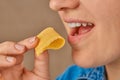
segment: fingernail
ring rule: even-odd
[[[22,51],[20,50],[24,50],[24,46],[19,44],[16,44],[15,47],[16,49]]]
[[[33,43],[36,39],[36,37],[31,37],[29,40],[30,43]]]
[[[16,59],[13,57],[8,56],[7,58],[6,56],[6,60],[9,62],[12,62]]]

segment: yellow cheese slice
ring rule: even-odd
[[[64,46],[65,42],[65,39],[56,32],[52,27],[49,27],[47,28],[38,34],[37,36],[40,40],[40,41],[36,47],[35,50],[37,56],[38,56],[44,51],[48,49],[55,49],[53,50],[59,49]]]

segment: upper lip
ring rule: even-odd
[[[64,18],[64,22],[69,23],[90,23],[94,24],[94,22],[88,20],[82,19],[69,18]]]

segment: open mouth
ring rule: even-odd
[[[86,37],[91,35],[88,35],[89,31],[90,33],[91,31],[94,27],[95,25],[93,23],[89,22],[84,22],[80,21],[78,22],[67,22],[68,27],[70,28],[70,32],[68,36],[68,40],[71,44],[75,44],[79,42],[80,42],[81,38],[83,38],[85,35]]]
[[[70,33],[69,35],[74,36],[80,36],[87,33],[87,32],[91,31],[94,26],[94,24],[89,22],[71,22],[73,23],[68,23],[68,26],[71,28]]]

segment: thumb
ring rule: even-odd
[[[34,74],[38,76],[38,77],[43,79],[48,80],[50,79],[49,68],[49,55],[47,51],[43,52],[40,56],[36,56],[35,54],[35,56],[34,69],[33,70]]]

